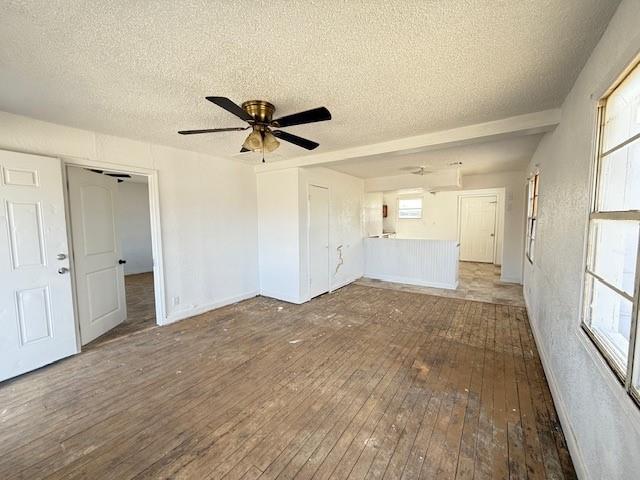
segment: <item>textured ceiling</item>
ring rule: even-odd
[[[618,0],[459,1],[395,0],[359,1],[157,1],[138,2],[113,0],[103,2],[31,0],[1,2],[0,31],[0,109],[62,124],[229,157],[237,153],[245,132],[183,137],[175,133],[179,129],[237,126],[242,122],[202,98],[207,95],[227,96],[238,102],[256,97],[271,101],[282,115],[323,105],[333,112],[332,122],[294,127],[287,130],[320,142],[319,151],[335,150],[516,115],[559,106],[617,6]],[[276,160],[306,154],[301,148],[286,145],[269,158]]]
[[[481,143],[430,151],[405,153],[399,152],[392,155],[375,155],[337,163],[329,166],[335,170],[362,178],[370,178],[406,174],[403,168],[424,166],[426,170],[437,170],[452,169],[451,162],[462,162],[461,171],[464,175],[480,174],[507,171],[519,171],[526,167],[534,152],[543,134],[538,134]]]

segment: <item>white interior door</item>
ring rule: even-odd
[[[83,345],[115,327],[126,318],[126,309],[123,268],[116,215],[117,182],[115,178],[77,167],[69,167],[68,172],[69,200],[71,219],[77,299],[81,341]]]
[[[329,192],[326,188],[310,185],[309,190],[309,287],[311,298],[320,295],[329,291]]]
[[[494,259],[497,196],[469,196],[460,198],[460,260],[465,261],[483,262],[492,263]]]
[[[35,369],[77,352],[76,334],[69,267],[67,234],[60,159],[4,151],[0,151],[0,381]]]

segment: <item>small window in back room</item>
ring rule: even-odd
[[[589,220],[588,246],[585,277],[583,326],[598,349],[635,399],[640,402],[640,343],[638,339],[638,255],[640,235],[640,68],[636,62],[635,67],[627,70],[622,77],[598,103],[597,154],[595,160],[595,182]]]
[[[401,198],[398,202],[398,219],[418,219],[422,218],[422,198]]]

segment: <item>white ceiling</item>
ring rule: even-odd
[[[0,23],[0,109],[58,123],[224,156],[236,155],[246,132],[183,137],[176,134],[179,129],[237,126],[243,123],[204,99],[206,95],[227,96],[238,102],[258,97],[273,102],[281,115],[324,105],[333,112],[333,121],[287,129],[322,144],[314,153],[362,145],[532,112],[559,106],[616,8],[619,0],[542,0],[533,2],[389,0],[373,2],[254,0],[223,1],[139,2],[112,0],[105,2],[34,0],[26,2],[3,1]],[[287,144],[270,157],[271,161],[299,156],[307,152]]]
[[[462,162],[461,170],[462,174],[467,175],[522,170],[526,167],[534,152],[543,134],[537,134],[467,145],[456,147],[425,151],[398,152],[393,154],[375,155],[335,163],[327,166],[335,170],[362,178],[370,178],[399,175],[408,173],[402,168],[424,166],[426,170],[434,171],[455,168],[451,163],[456,162]]]

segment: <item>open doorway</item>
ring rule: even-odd
[[[76,300],[81,345],[94,345],[153,327],[156,323],[151,222],[148,178],[143,175],[75,166],[67,166],[68,195],[73,249],[73,275],[76,287]]]

